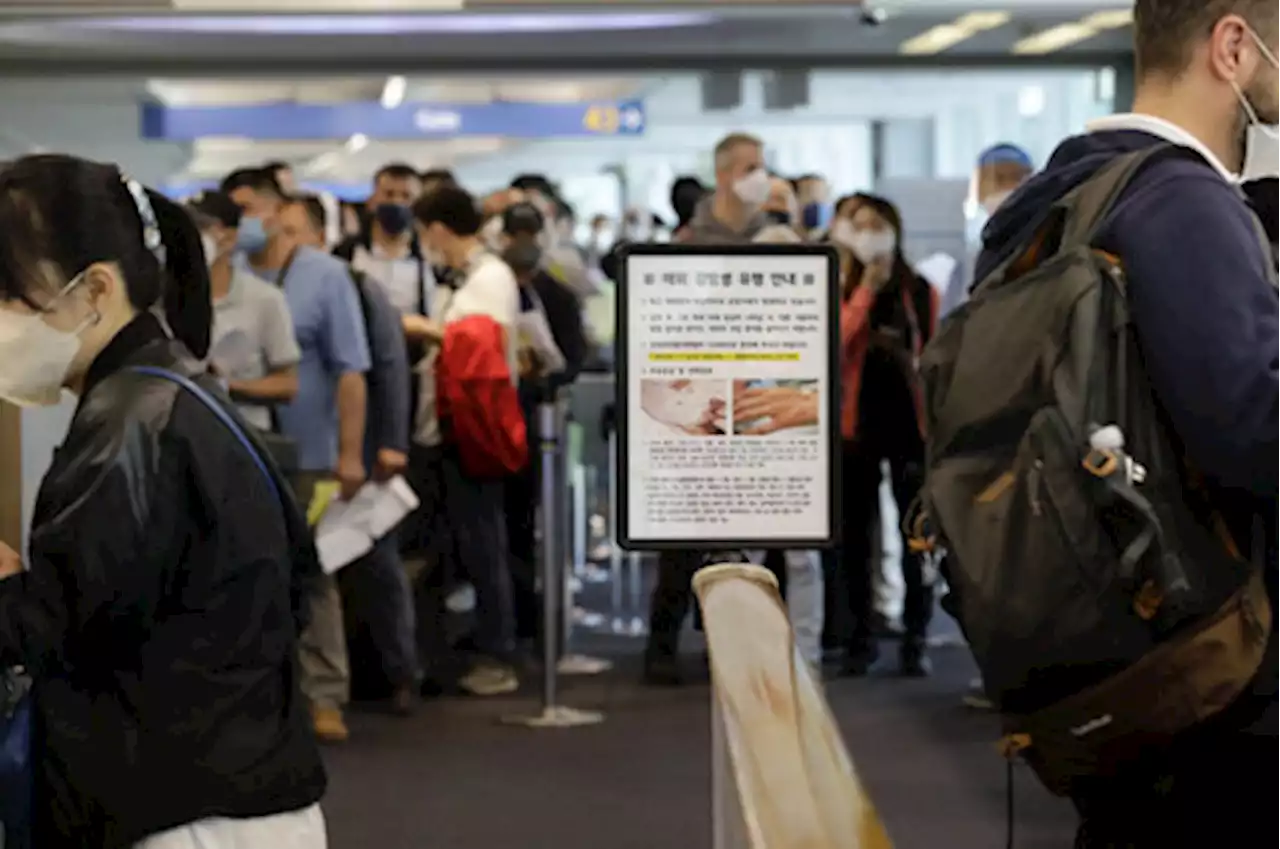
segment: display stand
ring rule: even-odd
[[[557,404],[548,400],[537,407],[541,460],[541,546],[543,618],[541,710],[535,714],[503,717],[503,723],[534,728],[564,728],[598,724],[604,721],[603,713],[578,710],[559,703],[558,684],[558,670],[561,621],[558,589],[564,586],[564,558],[562,545],[561,492],[558,486],[561,444]]]

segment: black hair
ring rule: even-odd
[[[550,199],[558,198],[558,192],[548,178],[541,174],[522,174],[512,180],[510,188],[526,191],[536,191]]]
[[[545,220],[541,212],[533,203],[521,202],[508,207],[501,215],[503,223],[503,233],[509,236],[528,235],[540,235],[545,228]]]
[[[1136,70],[1140,78],[1149,74],[1164,74],[1175,76],[1185,68],[1196,44],[1208,38],[1219,20],[1230,14],[1237,14],[1244,18],[1263,40],[1274,41],[1278,19],[1277,6],[1274,0],[1136,0],[1134,7],[1134,49]]]
[[[677,216],[678,226],[682,227],[692,220],[698,203],[707,194],[707,189],[698,178],[691,176],[683,176],[678,178],[673,182],[670,194],[670,203]]]
[[[873,196],[863,192],[855,192],[839,197],[833,207],[834,214],[838,217],[843,209],[850,203],[856,203],[860,204],[873,197]]]
[[[38,309],[41,305],[32,298],[33,291],[48,287],[43,266],[53,265],[60,285],[71,280],[95,263],[114,262],[122,273],[130,303],[140,312],[160,305],[172,333],[198,358],[206,357],[210,343],[212,312],[210,283],[199,231],[187,210],[156,191],[137,187],[143,202],[136,201],[124,175],[114,166],[69,156],[44,154],[21,158],[0,171],[0,290],[0,299],[18,299]],[[153,217],[160,243],[147,246],[144,218]]]
[[[410,179],[421,182],[424,178],[414,167],[404,163],[397,162],[383,165],[375,174],[373,182],[375,186],[384,176],[394,180],[403,180]]]
[[[438,222],[457,236],[475,236],[485,222],[473,196],[458,186],[445,184],[438,187],[420,197],[413,205],[413,215],[422,225],[427,226]]]
[[[420,175],[421,182],[428,183],[437,182],[442,184],[453,185],[457,185],[457,181],[453,172],[447,169],[430,169],[423,171]]]
[[[223,193],[230,194],[241,188],[249,188],[260,194],[273,195],[278,198],[283,199],[287,196],[277,179],[274,171],[269,168],[244,168],[232,172],[224,178],[220,185],[220,189]]]
[[[327,212],[320,197],[314,194],[305,193],[292,196],[287,202],[301,206],[311,225],[320,233],[324,233],[327,226]]]
[[[263,164],[262,169],[267,171],[274,175],[283,170],[292,170],[291,164],[282,160],[273,160]]]

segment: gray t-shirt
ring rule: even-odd
[[[301,358],[290,313],[282,291],[244,269],[236,268],[233,273],[229,290],[223,298],[215,301],[209,359],[223,378],[229,381],[257,380],[276,370],[297,365]],[[256,405],[240,405],[239,410],[249,423],[264,430],[271,429],[270,409]]]

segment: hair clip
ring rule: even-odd
[[[132,198],[136,209],[143,226],[143,244],[155,257],[163,268],[166,264],[166,251],[153,207],[142,185],[132,178],[122,175],[122,181]]]

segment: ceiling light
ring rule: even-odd
[[[1011,52],[1017,55],[1040,55],[1050,53],[1092,38],[1101,31],[1097,28],[1077,22],[1055,26],[1022,39],[1014,44]]]
[[[1103,11],[1091,14],[1078,21],[1055,26],[1034,34],[1015,43],[1011,51],[1018,55],[1040,55],[1050,53],[1090,39],[1106,30],[1122,28],[1133,24],[1133,13],[1131,9],[1117,9]]]
[[[1122,28],[1133,24],[1134,16],[1132,8],[1102,11],[1089,15],[1080,22],[1100,30]]]
[[[369,143],[368,137],[362,133],[355,133],[346,141],[346,148],[349,152],[354,153],[358,152],[366,148]]]
[[[405,76],[389,76],[385,82],[381,96],[381,104],[384,109],[391,110],[395,109],[403,103],[407,85]]]
[[[968,13],[947,24],[936,26],[902,43],[898,51],[904,55],[927,55],[942,52],[982,32],[1000,27],[1007,23],[1011,18],[1010,13],[995,11],[982,11]]]

